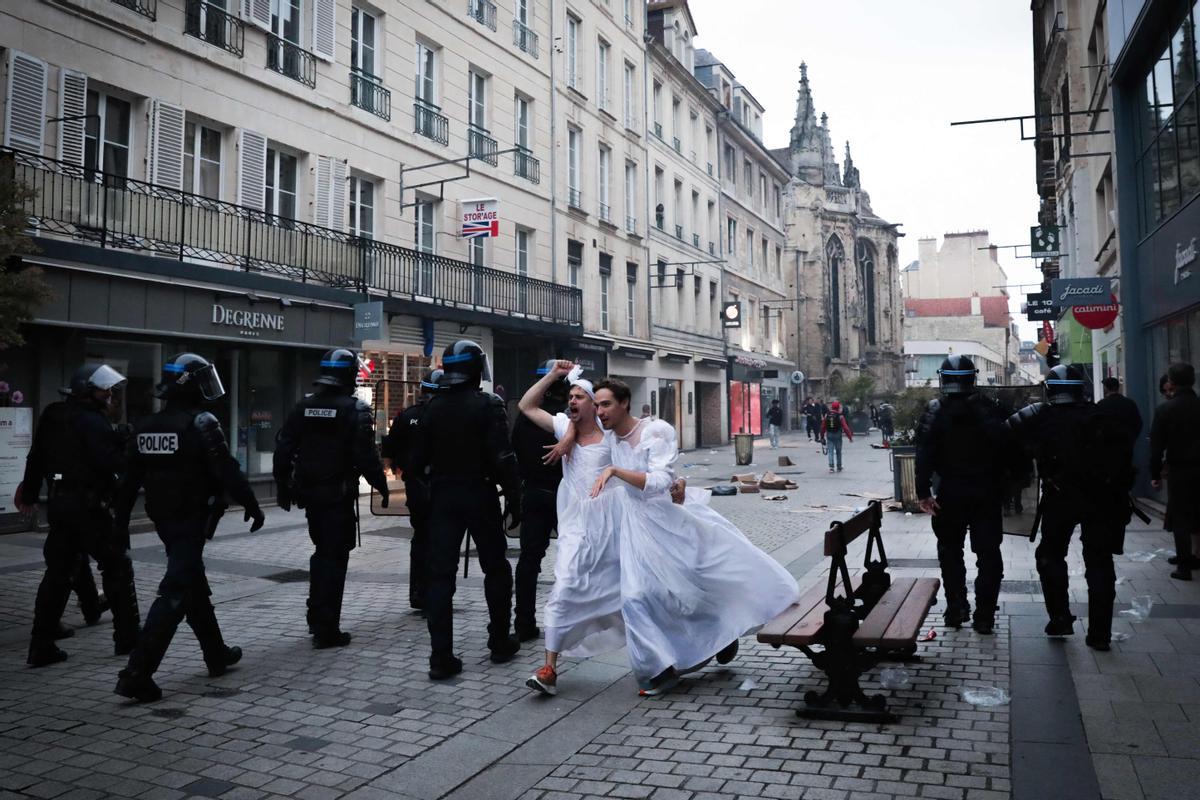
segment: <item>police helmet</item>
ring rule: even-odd
[[[432,396],[440,387],[440,381],[443,375],[443,370],[439,369],[434,369],[423,377],[420,382],[421,392],[421,398],[426,399]]]
[[[174,356],[164,363],[162,370],[162,381],[156,388],[156,395],[161,398],[178,398],[209,401],[218,400],[226,394],[215,366],[203,357],[193,353],[182,353]]]
[[[1086,393],[1086,386],[1088,382],[1083,372],[1077,367],[1073,365],[1059,365],[1052,368],[1047,375],[1043,384],[1046,402],[1053,405],[1066,405],[1083,403],[1087,402]]]
[[[313,384],[347,388],[354,388],[359,367],[357,357],[353,351],[343,348],[335,348],[325,353],[320,363],[321,375]]]
[[[488,357],[479,344],[469,340],[460,340],[444,349],[442,361],[443,375],[439,385],[445,386],[470,385],[478,387],[481,381],[491,381],[491,376]]]
[[[114,369],[104,364],[91,363],[81,366],[74,372],[68,386],[59,390],[62,395],[77,398],[89,398],[93,390],[111,390],[126,381],[125,377]]]
[[[970,394],[975,392],[977,370],[970,357],[959,355],[949,355],[944,360],[941,367],[938,371],[940,384],[940,390],[943,395]]]

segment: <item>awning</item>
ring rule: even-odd
[[[644,360],[650,360],[654,358],[656,351],[652,349],[635,347],[635,346],[620,344],[615,347],[615,352],[617,355]]]
[[[716,369],[724,370],[728,366],[726,361],[720,359],[710,358],[702,358],[696,363],[700,366]]]
[[[666,351],[664,351],[661,357],[664,360],[669,362],[685,364],[690,362],[693,356],[691,354]]]

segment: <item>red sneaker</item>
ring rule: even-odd
[[[526,681],[526,686],[540,693],[552,696],[557,694],[557,674],[553,667],[547,664],[543,666],[533,673]]]

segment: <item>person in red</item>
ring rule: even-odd
[[[831,401],[828,412],[823,417],[821,432],[826,442],[829,468],[830,473],[842,472],[842,455],[843,433],[852,443],[853,435],[842,411],[840,401]]]

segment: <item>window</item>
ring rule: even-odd
[[[632,129],[636,128],[635,121],[636,114],[635,105],[636,69],[633,64],[625,63],[624,67],[623,110],[625,128]]]
[[[375,185],[373,181],[366,177],[351,176],[349,183],[349,234],[366,239],[374,239]]]
[[[727,218],[727,242],[726,247],[727,251],[727,255],[731,256],[736,255],[737,222],[732,218]]]
[[[755,264],[754,253],[754,231],[750,229],[747,229],[745,239],[747,244],[746,248],[749,266],[752,270]]]
[[[776,245],[775,251],[774,270],[777,277],[782,277],[781,272],[782,248]]]
[[[770,262],[768,258],[769,248],[768,240],[764,237],[761,242],[761,251],[762,255],[761,266],[764,271],[768,270]]]
[[[733,147],[729,145],[725,145],[724,152],[724,158],[725,162],[724,169],[724,175],[731,185],[736,188],[737,181],[736,164],[736,153]]]
[[[601,221],[610,222],[612,218],[610,204],[611,158],[611,152],[607,146],[600,146],[598,153],[599,183],[599,210]]]
[[[473,265],[483,267],[486,262],[486,237],[474,237],[467,240],[468,244],[468,260]]]
[[[655,225],[659,230],[663,230],[665,226],[665,205],[664,182],[665,178],[663,169],[655,166],[655,181],[654,185],[655,199]]]
[[[624,194],[624,206],[626,214],[626,232],[631,233],[636,233],[637,229],[636,201],[637,165],[632,162],[626,162],[625,169]]]
[[[600,328],[608,332],[610,323],[609,312],[609,298],[612,256],[602,252],[599,257],[600,299]]]
[[[267,213],[289,220],[294,220],[296,215],[297,169],[297,157],[268,146],[265,179],[265,209]]]
[[[187,122],[185,126],[184,147],[184,191],[208,198],[219,200],[221,195],[222,140],[219,131],[194,122]]]
[[[270,0],[271,10],[271,33],[279,38],[296,45],[301,44],[300,33],[301,16],[300,9],[300,0]]]
[[[867,329],[867,342],[872,345],[876,343],[876,312],[875,279],[876,251],[871,242],[865,239],[859,239],[857,245],[857,257],[860,289],[864,294],[865,302]]]
[[[680,118],[680,101],[672,96],[672,115],[671,120],[672,124],[673,146],[677,152],[681,152],[681,136],[683,132],[681,127]]]
[[[624,13],[625,23],[627,26],[632,28],[634,26],[633,9],[633,0],[624,0]]]
[[[473,70],[469,74],[469,96],[468,100],[469,124],[481,131],[487,131],[487,97],[488,81],[487,76]]]
[[[528,153],[530,150],[529,142],[530,126],[530,101],[524,97],[517,95],[515,99],[515,145]]]
[[[274,38],[268,38],[268,67],[290,77],[298,79],[305,73],[307,64],[302,63],[302,56],[307,55],[300,49],[301,41],[301,17],[300,0],[270,0],[271,14],[270,32]]]
[[[652,106],[654,130],[654,134],[661,139],[663,135],[662,126],[662,111],[661,107],[662,99],[662,84],[657,80],[653,82],[652,97]]]
[[[416,216],[415,249],[422,253],[431,254],[436,253],[435,218],[436,203],[429,200],[418,201],[416,208]]]
[[[437,51],[419,42],[416,45],[416,59],[417,69],[415,95],[417,100],[427,105],[436,107],[437,102],[436,81],[436,66],[435,55]]]
[[[128,178],[130,141],[131,107],[129,102],[96,90],[87,89],[87,116],[85,129],[84,168],[90,171],[97,170],[119,178]]]
[[[768,306],[764,304],[761,308],[762,334],[762,346],[764,350],[769,349],[771,339],[770,310]]]
[[[773,190],[773,195],[775,214],[776,221],[782,218],[782,214],[781,191],[779,185],[774,185]]]
[[[581,167],[580,160],[581,156],[580,143],[582,133],[578,130],[571,127],[568,131],[568,176],[569,204],[577,208],[582,208],[582,195],[580,187],[580,173]]]
[[[581,275],[583,248],[583,243],[578,241],[568,240],[568,253],[567,257],[568,265],[568,277],[569,285],[574,288],[581,288],[580,279]]]
[[[767,186],[767,178],[765,173],[760,172],[759,177],[759,199],[765,212],[768,199]]]
[[[376,19],[373,15],[355,6],[352,10],[351,23],[351,71],[360,73],[369,78],[376,80],[378,71],[375,63]]]
[[[610,45],[601,39],[598,43],[597,70],[597,101],[599,109],[604,110],[609,109],[608,83]]]
[[[627,292],[626,296],[627,304],[627,335],[632,336],[636,335],[636,300],[637,278],[638,265],[634,263],[627,263],[626,271],[627,273]]]
[[[830,237],[826,245],[825,251],[829,281],[829,326],[831,345],[831,355],[835,358],[840,358],[842,354],[841,333],[841,290],[840,275],[845,257],[845,250],[839,238],[835,235]]]
[[[567,74],[569,87],[581,91],[581,77],[579,71],[578,51],[582,22],[572,15],[568,15],[567,22]]]
[[[516,0],[515,16],[517,21],[523,25],[528,26],[530,21],[529,16],[529,0]]]
[[[747,159],[743,161],[743,166],[744,184],[746,192],[749,196],[753,197],[753,167],[751,161]]]
[[[516,252],[515,262],[517,274],[523,277],[527,277],[529,273],[530,256],[532,248],[532,232],[526,229],[518,228],[516,232]]]

